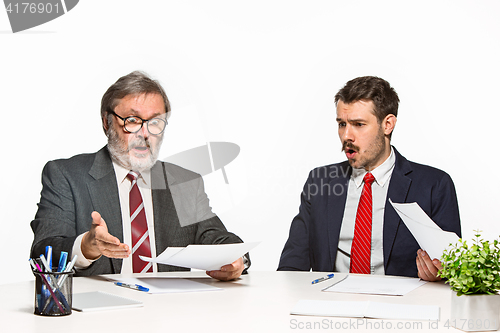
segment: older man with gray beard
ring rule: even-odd
[[[164,90],[159,83],[141,72],[132,72],[116,81],[105,93],[101,102],[102,125],[108,140],[108,145],[96,153],[77,155],[71,158],[51,161],[46,164],[42,174],[42,191],[37,213],[30,226],[35,234],[30,256],[38,257],[48,245],[52,246],[55,261],[62,250],[79,257],[75,265],[77,275],[91,275],[186,270],[185,268],[150,263],[140,260],[139,255],[150,257],[159,254],[169,247],[180,247],[192,244],[213,244],[242,242],[240,238],[226,230],[219,218],[211,211],[200,175],[169,163],[157,161],[160,148],[170,112],[170,105]],[[246,256],[218,270],[206,272],[212,277],[221,280],[231,280],[239,277],[250,262]]]

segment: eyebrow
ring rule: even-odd
[[[150,119],[151,119],[155,118],[164,114],[166,114],[166,112],[164,113],[159,112],[161,113],[156,112],[158,113],[154,113]],[[132,114],[132,116],[135,116],[140,117],[138,116],[139,112],[133,109],[130,109],[130,111]]]
[[[352,123],[367,122],[365,119],[359,118],[357,119],[351,119],[347,120],[347,122]],[[340,118],[336,118],[336,121],[339,122],[343,122],[344,120]]]

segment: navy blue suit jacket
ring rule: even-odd
[[[432,167],[410,162],[394,149],[396,160],[394,169],[390,181],[384,215],[383,236],[383,250],[385,274],[402,276],[417,277],[417,269],[415,261],[417,250],[421,248],[389,202],[389,198],[395,203],[405,203],[417,202],[430,218],[444,230],[454,232],[461,236],[460,218],[455,188],[451,178],[447,173]],[[288,239],[281,255],[278,270],[323,271],[335,271],[335,264],[340,231],[343,218],[349,180],[352,170],[348,162],[344,162],[321,167],[312,170],[302,192],[299,212],[292,222]]]

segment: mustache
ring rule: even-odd
[[[346,151],[346,149],[353,149],[351,150],[359,151],[359,147],[355,145],[350,142],[343,142],[341,151]]]

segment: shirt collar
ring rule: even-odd
[[[379,186],[383,187],[388,180],[389,180],[391,175],[394,168],[396,158],[395,156],[393,147],[391,145],[391,152],[389,157],[378,167],[371,171],[372,175],[375,177],[375,181]],[[363,179],[367,172],[365,169],[357,169],[353,168],[351,177],[354,182],[358,188],[363,184]]]
[[[122,181],[128,180],[127,176],[130,170],[127,169],[118,164],[113,161],[113,165],[116,175],[117,180],[120,184],[124,182]],[[145,170],[140,173],[139,179],[145,185],[149,187],[150,183],[151,175],[150,169],[146,170]]]

